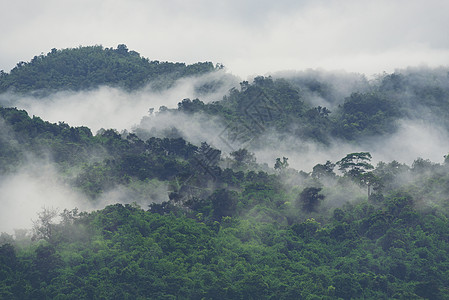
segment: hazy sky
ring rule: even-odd
[[[19,61],[28,61],[35,55],[49,52],[51,48],[64,48],[100,44],[106,47],[115,47],[121,42],[149,59],[187,62],[210,61],[223,63],[229,72],[244,78],[281,70],[302,70],[308,68],[339,69],[360,72],[370,75],[408,66],[426,65],[430,66],[449,65],[449,16],[449,0],[378,0],[374,1],[356,0],[293,0],[251,1],[233,0],[219,1],[197,0],[186,1],[176,0],[153,1],[135,0],[122,1],[106,0],[45,0],[39,1],[17,0],[0,0],[1,35],[0,68],[8,72]]]

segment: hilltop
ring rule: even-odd
[[[135,51],[129,51],[126,45],[120,44],[116,49],[99,46],[88,46],[58,50],[54,48],[49,53],[36,56],[29,62],[20,62],[9,73],[1,72],[0,79],[0,92],[11,91],[21,93],[27,93],[35,91],[44,91],[72,90],[77,91],[85,89],[89,89],[103,85],[118,86],[130,90],[140,88],[151,82],[157,80],[169,86],[177,79],[188,76],[198,75],[213,71],[217,68],[210,62],[200,62],[189,66],[184,63],[162,62],[145,58]]]

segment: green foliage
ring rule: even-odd
[[[234,159],[233,166],[236,169],[240,169],[247,170],[247,169],[255,166],[256,159],[255,158],[254,153],[249,152],[248,150],[243,148],[232,152],[231,151],[230,156]]]
[[[280,158],[276,158],[276,161],[274,167],[275,170],[281,170],[285,169],[289,166],[288,162],[288,158],[284,157],[283,156],[282,162]]]
[[[236,212],[238,198],[237,197],[238,194],[236,192],[230,191],[224,189],[220,189],[215,191],[211,196],[211,200],[213,212],[213,218],[220,221],[224,217],[231,216]]]
[[[92,46],[58,50],[54,49],[45,55],[35,56],[29,63],[21,62],[9,73],[2,73],[0,80],[0,92],[12,91],[19,93],[38,92],[45,96],[49,91],[68,90],[78,90],[94,88],[103,85],[118,86],[129,90],[143,87],[146,84],[158,80],[158,87],[169,86],[177,79],[187,76],[198,75],[216,70],[212,63],[208,62],[186,65],[182,63],[177,63],[150,61],[134,51],[129,51],[125,45],[121,44],[116,49],[99,46]]]
[[[346,156],[336,163],[339,167],[339,170],[351,177],[356,177],[364,173],[368,170],[375,168],[369,163],[372,157],[369,152],[360,152],[358,153],[351,153]]]
[[[318,193],[322,190],[322,188],[312,187],[307,187],[302,191],[297,200],[297,205],[302,207],[306,212],[312,212],[316,211],[320,203],[325,197],[324,195]]]
[[[396,128],[395,121],[399,115],[399,110],[396,104],[379,93],[373,93],[365,94],[355,93],[348,97],[341,108],[339,120],[336,125],[335,132],[336,136],[342,136],[347,139],[351,140],[373,135],[381,135],[394,132]]]
[[[413,227],[400,226],[400,214],[388,218],[389,229],[381,233],[378,238],[372,236],[371,229],[375,225],[373,215],[389,211],[389,207],[360,219],[355,219],[346,223],[344,218],[323,226],[312,218],[289,227],[274,224],[224,218],[217,231],[214,223],[207,224],[184,217],[169,215],[162,216],[131,205],[113,205],[77,218],[75,222],[67,222],[56,227],[59,231],[87,226],[92,228],[87,238],[69,241],[61,240],[53,245],[41,243],[30,252],[17,249],[10,245],[5,245],[0,248],[2,295],[14,299],[21,299],[41,297],[90,298],[113,297],[150,298],[192,298],[233,299],[237,298],[260,299],[275,298],[279,299],[308,298],[319,295],[331,298],[338,297],[343,299],[368,298],[422,297],[432,299],[444,299],[447,278],[441,275],[446,270],[444,264],[436,264],[437,260],[445,259],[448,252],[436,250],[448,249],[447,242],[442,241],[442,235],[426,224],[429,217],[445,226],[449,225],[447,219],[427,215]],[[344,211],[345,215],[355,214],[355,208]],[[391,205],[405,207],[392,198]]]
[[[294,136],[301,139],[326,144],[330,143],[331,137],[351,141],[362,141],[374,136],[386,136],[395,133],[398,128],[398,121],[404,118],[423,119],[429,121],[437,120],[449,129],[449,114],[447,74],[444,70],[413,70],[399,74],[385,74],[371,83],[365,82],[344,94],[337,93],[338,87],[322,79],[294,78],[285,79],[259,76],[254,78],[253,82],[244,81],[240,83],[240,90],[234,88],[220,101],[205,104],[200,100],[185,99],[179,105],[179,110],[188,113],[201,112],[223,118],[226,123],[232,125],[228,128],[232,137],[242,142],[252,141],[253,145],[263,144],[265,140],[258,140],[263,132],[273,130],[278,133],[280,138]],[[332,105],[331,109],[315,104],[317,97]]]
[[[416,210],[416,200],[407,192],[398,192],[386,195],[384,201],[373,204],[364,202],[333,209],[333,217],[325,218],[319,215],[320,221],[305,217],[303,210],[310,214],[318,208],[325,214],[325,199],[321,188],[307,187],[298,195],[299,217],[288,222],[282,214],[294,208],[286,204],[288,197],[281,182],[283,174],[271,175],[263,172],[223,170],[219,169],[213,181],[215,188],[204,188],[195,194],[191,187],[172,185],[175,195],[167,202],[151,205],[147,212],[138,206],[117,204],[89,213],[66,211],[62,213],[60,222],[56,223],[41,214],[38,228],[44,241],[21,247],[6,243],[0,247],[0,295],[4,298],[18,299],[51,298],[201,298],[224,299],[246,298],[250,299],[333,298],[415,298],[444,299],[447,295],[447,256],[449,252],[449,222],[445,214]],[[87,144],[96,143],[110,152],[110,160],[86,165],[78,178],[83,185],[98,181],[99,188],[115,181],[144,187],[144,181],[154,177],[166,180],[163,169],[182,181],[182,169],[169,169],[167,162],[184,165],[194,184],[196,178],[208,178],[192,165],[200,150],[182,140],[153,138],[145,142],[132,135],[124,138],[113,131],[105,131],[96,136],[89,137]],[[379,165],[377,176],[391,180],[400,172],[416,172],[411,168],[402,168],[396,163]],[[347,155],[349,167],[359,167],[357,157],[364,163],[371,157],[366,153]],[[202,150],[216,151],[204,143]],[[328,171],[332,171],[332,164],[327,162]],[[425,168],[438,168],[434,163]],[[133,178],[127,183],[125,178]]]
[[[237,139],[243,141],[255,139],[255,142],[264,143],[257,140],[261,133],[269,129],[273,129],[295,135],[302,138],[325,143],[328,137],[326,131],[331,122],[329,118],[330,110],[324,107],[319,106],[315,108],[305,103],[301,92],[295,88],[285,80],[281,79],[274,80],[270,77],[258,76],[251,84],[245,81],[240,84],[240,91],[234,88],[230,90],[229,95],[224,96],[222,100],[206,104],[197,99],[193,100],[185,99],[178,104],[178,110],[187,113],[201,112],[223,118],[225,122],[232,124],[229,129],[231,135],[234,134]]]
[[[44,121],[38,117],[34,116],[30,118],[26,111],[15,108],[5,108],[0,106],[0,124],[3,124],[0,148],[5,149],[0,154],[0,170],[6,170],[16,167],[18,163],[24,159],[25,152],[30,152],[39,157],[45,157],[50,151],[54,160],[58,163],[76,163],[86,158],[96,142],[89,128],[85,127],[71,127],[65,123],[54,124]]]
[[[337,164],[335,164],[328,160],[324,165],[322,164],[318,164],[314,166],[312,172],[311,176],[314,178],[318,179],[331,178],[335,177],[335,172],[333,171],[336,165]]]
[[[115,188],[125,189],[128,203],[137,199],[142,204],[116,204],[94,211],[64,210],[57,220],[55,211],[44,209],[35,221],[33,241],[23,244],[18,231],[15,238],[6,234],[0,235],[0,298],[13,299],[343,299],[448,299],[449,219],[448,201],[449,171],[446,158],[442,165],[418,157],[410,167],[395,161],[372,166],[370,152],[350,153],[336,163],[317,164],[310,174],[288,168],[287,158],[276,159],[275,170],[258,165],[253,154],[246,149],[238,149],[225,158],[221,151],[204,142],[196,146],[180,138],[150,138],[143,140],[133,133],[120,133],[113,129],[102,129],[94,136],[87,127],[72,127],[65,123],[53,124],[14,108],[0,107],[0,176],[6,176],[25,164],[27,155],[39,158],[50,157],[64,183],[74,186],[94,203]],[[242,82],[239,90],[233,89],[222,101],[205,103],[198,99],[180,101],[177,111],[188,114],[203,113],[246,126],[231,128],[238,137],[257,140],[263,132],[273,130],[282,138],[289,135],[326,144],[330,133],[347,140],[359,140],[371,136],[395,132],[395,119],[407,115],[418,96],[435,116],[444,117],[448,110],[444,101],[448,93],[441,77],[418,84],[413,80],[417,74],[385,75],[367,91],[355,92],[339,99],[332,94],[336,87],[316,79],[299,82],[257,76],[252,83]],[[35,90],[84,89],[106,84],[135,89],[151,81],[161,87],[170,85],[176,78],[208,72],[215,68],[208,63],[191,65],[151,62],[121,44],[115,49],[104,49],[100,46],[61,50],[37,57],[29,63],[20,63],[10,74],[0,73],[0,91],[30,92]],[[321,97],[332,105],[333,112],[322,106],[314,107],[307,97],[312,94]],[[360,186],[368,186],[368,197],[360,192]],[[242,133],[243,128],[253,128],[250,136]],[[343,175],[333,172],[336,165]]]

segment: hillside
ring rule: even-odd
[[[0,93],[8,91],[23,93],[40,91],[79,90],[94,88],[102,85],[117,86],[130,90],[140,88],[147,84],[156,80],[161,84],[168,86],[181,77],[204,74],[215,70],[214,64],[207,62],[188,65],[181,63],[177,63],[153,61],[143,57],[137,51],[129,51],[126,45],[120,44],[116,49],[99,46],[93,46],[59,50],[53,49],[45,55],[36,56],[29,62],[20,62],[8,73],[2,72],[0,78]]]
[[[342,87],[342,81],[349,75],[341,73],[340,80],[323,78],[318,74],[306,75],[306,79],[301,77],[305,75],[281,78],[257,76],[252,82],[244,81],[240,83],[240,88],[231,89],[221,100],[207,103],[203,103],[200,99],[184,99],[179,103],[177,108],[168,110],[164,108],[163,113],[170,113],[174,116],[186,114],[190,116],[205,114],[210,118],[217,117],[228,126],[230,132],[239,139],[239,144],[251,147],[255,150],[265,145],[265,133],[269,132],[277,135],[279,140],[286,142],[294,138],[302,141],[328,145],[336,140],[359,143],[372,138],[384,139],[396,133],[401,121],[408,120],[432,123],[449,131],[449,73],[447,69],[410,69],[402,73],[384,74],[373,81],[369,82],[360,75]],[[148,118],[144,118],[137,132],[144,135],[144,131],[155,124]],[[346,92],[338,91],[344,87]],[[251,146],[246,142],[251,139]]]
[[[65,122],[52,123],[15,106],[0,106],[0,202],[6,208],[0,214],[0,244],[0,298],[13,299],[317,299],[449,299],[449,189],[449,148],[443,148],[439,162],[418,156],[409,164],[400,161],[404,152],[394,153],[389,142],[406,143],[405,138],[396,138],[403,122],[434,123],[442,137],[449,132],[449,81],[446,69],[409,69],[368,81],[361,75],[336,75],[313,72],[256,77],[252,82],[245,81],[215,101],[204,102],[200,99],[180,99],[177,108],[162,107],[157,111],[152,110],[135,127],[120,132],[112,127],[94,132],[86,126],[74,126]],[[40,90],[38,101],[62,89],[82,90],[104,85],[128,90],[131,104],[134,91],[157,79],[157,89],[168,91],[177,78],[215,71],[211,63],[191,65],[151,62],[122,46],[112,50],[96,46],[54,51],[17,67],[0,79],[2,90],[8,99],[26,101],[20,95]],[[296,156],[278,155],[267,163],[262,163],[256,151],[277,153],[294,148]],[[395,160],[381,161],[372,154],[380,148],[397,156]],[[290,167],[302,157],[314,166],[310,170]],[[21,216],[34,220],[28,228],[16,227]],[[357,149],[361,144],[366,151],[331,152],[334,148]],[[102,66],[83,74],[76,66]],[[413,136],[416,149],[424,146]],[[302,144],[317,146],[308,151]]]

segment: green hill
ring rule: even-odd
[[[29,62],[21,62],[7,74],[2,71],[0,79],[0,92],[11,91],[21,93],[37,91],[80,90],[93,88],[102,85],[119,86],[129,90],[139,88],[153,81],[158,80],[168,86],[175,80],[187,76],[198,75],[214,71],[215,68],[211,62],[197,63],[189,66],[183,63],[178,63],[151,61],[134,51],[129,51],[125,45],[118,45],[117,49],[92,46],[58,50],[54,49],[45,55],[36,56]]]
[[[439,164],[419,157],[410,165],[396,161],[375,163],[369,149],[316,163],[311,172],[290,168],[288,157],[279,157],[269,165],[258,164],[255,155],[245,148],[227,154],[205,142],[194,144],[184,138],[154,137],[148,129],[143,140],[138,128],[132,132],[103,129],[94,134],[85,126],[73,127],[63,122],[52,123],[14,107],[0,107],[0,184],[25,171],[30,164],[41,169],[33,176],[49,176],[51,187],[64,184],[92,206],[119,201],[113,193],[121,191],[120,202],[87,212],[64,206],[60,211],[47,207],[36,213],[32,227],[0,235],[0,299],[449,299],[449,155]],[[327,78],[285,78],[257,77],[251,83],[244,81],[219,101],[205,103],[198,99],[181,101],[176,109],[163,108],[147,117],[158,121],[184,115],[186,122],[175,126],[189,128],[189,122],[197,122],[196,114],[239,125],[229,129],[241,140],[255,138],[258,144],[275,148],[262,135],[267,132],[330,146],[334,138],[351,146],[364,139],[377,136],[377,144],[394,133],[400,120],[432,120],[441,124],[442,131],[448,129],[449,81],[444,69],[385,74],[359,88],[341,90]],[[207,73],[216,69],[209,62],[191,65],[151,62],[120,44],[117,49],[105,49],[100,46],[55,50],[28,63],[21,63],[8,74],[3,73],[0,82],[3,91],[46,93],[64,89],[83,90],[106,84],[133,90],[155,81],[160,86],[170,86],[176,78]],[[2,190],[0,203],[6,211],[15,205]],[[31,178],[27,179],[15,184],[17,189],[27,190]],[[56,171],[50,175],[43,169],[49,165]]]
[[[199,99],[185,99],[179,103],[177,109],[167,110],[173,113],[180,112],[191,115],[201,113],[221,118],[225,124],[230,124],[229,129],[243,143],[250,138],[255,146],[264,145],[263,132],[275,132],[280,139],[296,138],[308,142],[315,142],[326,145],[336,139],[358,142],[374,137],[384,138],[395,133],[401,120],[418,120],[435,124],[449,131],[449,82],[446,69],[411,69],[402,73],[384,74],[372,82],[366,82],[361,88],[356,85],[344,93],[338,91],[339,87],[330,81],[323,79],[276,78],[259,76],[254,78],[253,82],[244,81],[240,83],[240,89],[234,88],[219,101],[204,103]],[[317,97],[323,104],[317,105]]]

